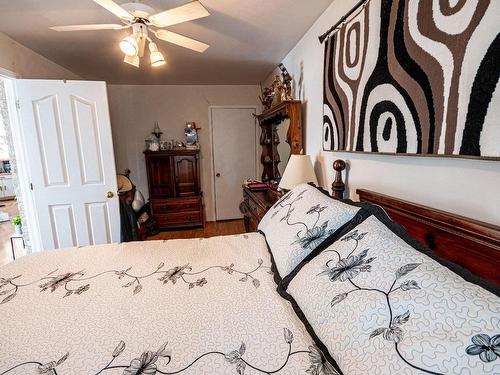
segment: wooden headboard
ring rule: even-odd
[[[394,221],[404,226],[410,235],[429,247],[438,256],[460,265],[480,277],[496,284],[500,285],[500,227],[418,204],[379,193],[363,189],[356,189],[360,201],[380,205]],[[334,161],[334,168],[337,172],[334,184],[338,198],[343,193],[344,185],[340,173],[345,167],[345,163],[341,161]]]

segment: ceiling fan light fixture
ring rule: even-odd
[[[120,49],[125,55],[124,62],[136,67],[140,66],[140,59],[144,57],[145,46],[149,41],[150,58],[152,67],[158,67],[166,64],[165,56],[158,50],[156,45],[148,35],[150,33],[160,40],[174,44],[178,46],[202,53],[211,46],[197,40],[161,28],[202,18],[211,15],[198,0],[192,0],[186,4],[157,13],[150,6],[140,3],[141,0],[131,0],[132,2],[120,5],[113,0],[92,0],[97,4],[117,16],[123,22],[120,24],[95,24],[77,25],[55,26],[50,28],[56,31],[81,31],[104,30],[122,30],[132,28],[131,33],[119,42]]]
[[[119,46],[121,50],[125,55],[133,57],[134,56],[138,55],[139,49],[139,47],[136,38],[133,37],[135,36],[127,36],[121,41]]]
[[[157,45],[153,42],[150,42],[149,45],[150,54],[151,64],[154,67],[158,67],[166,64],[166,62],[162,53],[158,51]]]
[[[140,64],[140,60],[139,56],[135,55],[133,56],[125,55],[123,62],[124,60],[124,62],[133,66],[137,68],[139,68]]]
[[[151,57],[150,55],[151,61],[151,65],[154,67],[158,67],[166,64],[166,62],[162,53],[158,51],[153,51],[155,52],[151,52]]]

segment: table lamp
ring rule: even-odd
[[[312,182],[317,185],[318,183],[313,167],[310,155],[292,154],[289,160],[279,184],[280,189],[289,190],[300,184]]]

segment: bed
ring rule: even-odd
[[[0,329],[0,374],[33,374],[44,373],[69,374],[136,374],[139,369],[145,374],[203,374],[235,374],[247,367],[246,373],[267,373],[282,369],[279,373],[292,374],[304,372],[310,365],[309,354],[312,341],[289,305],[277,293],[270,267],[269,255],[262,234],[249,234],[189,240],[176,240],[115,244],[39,253],[23,258],[2,268],[0,272],[0,285],[9,284],[1,289],[3,302],[0,306],[2,325]]]
[[[323,375],[360,373],[355,371],[343,371],[351,365],[334,353],[321,331],[307,321],[305,307],[300,308],[290,294],[295,281],[277,264],[280,260],[276,253],[269,252],[273,237],[260,232],[203,239],[156,241],[95,246],[33,254],[0,268],[0,375],[37,374],[123,374],[128,375],[151,374],[310,374]],[[361,201],[379,204],[395,220],[410,228],[413,235],[427,242],[441,256],[466,266],[476,274],[499,285],[500,228],[420,206],[368,191],[360,191]],[[306,270],[322,252],[339,243],[346,244],[345,238],[355,238],[347,216],[328,232],[321,223],[320,216],[328,212],[330,223],[340,216],[317,204],[307,211],[315,224],[307,229],[307,235],[321,233],[332,240],[318,241],[319,236],[296,242],[306,246],[319,245],[311,253],[293,261],[289,268]],[[293,210],[284,199],[276,204],[276,212],[286,213],[279,223],[297,225],[289,220]],[[500,370],[500,360],[480,364],[486,372]],[[493,307],[493,314],[500,311],[497,297],[484,292]],[[362,205],[350,202],[347,211],[358,217]],[[341,167],[337,169],[335,192],[339,193]],[[489,324],[500,330],[499,321],[489,317]],[[458,254],[446,251],[451,240]],[[403,363],[405,370],[398,373],[415,370]],[[373,373],[384,373],[381,369],[373,368]],[[416,287],[408,280],[404,286]],[[386,328],[380,335],[390,335]],[[471,255],[480,261],[470,262]]]

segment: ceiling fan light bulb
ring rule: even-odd
[[[131,36],[126,36],[120,43],[120,48],[123,53],[128,56],[134,56],[138,54],[139,48],[138,49],[138,44],[135,38]]]
[[[151,53],[156,52],[158,52],[158,49],[156,43],[152,42],[150,42],[148,46]]]
[[[154,67],[158,67],[166,64],[166,62],[162,53],[158,51],[152,51],[151,54],[151,65]]]
[[[124,60],[124,62],[133,66],[137,68],[139,68],[140,64],[140,60],[139,56],[136,55],[134,56],[125,55],[123,62]]]

